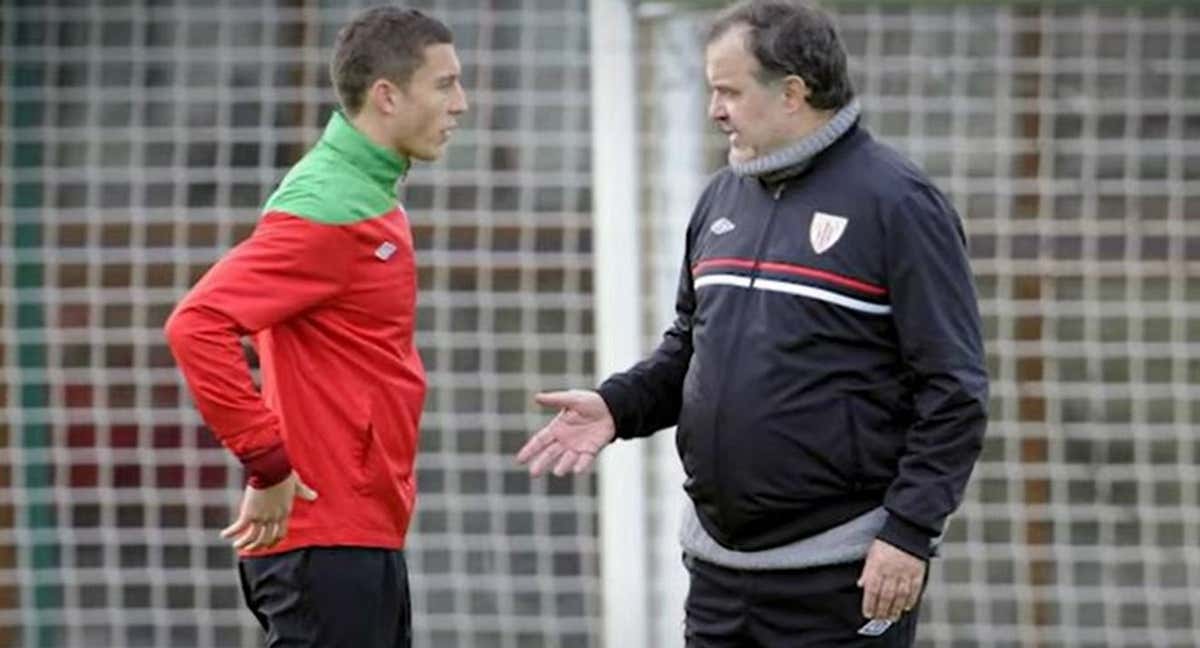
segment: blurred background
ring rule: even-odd
[[[964,217],[987,332],[993,415],[981,462],[932,572],[919,633],[921,646],[1200,646],[1200,183],[1200,9],[1195,2],[826,2],[846,42],[867,128],[922,164]],[[0,34],[0,647],[260,646],[261,634],[242,604],[231,550],[216,534],[231,518],[244,476],[197,416],[160,335],[174,301],[221,255],[252,230],[260,203],[318,136],[334,104],[326,72],[335,32],[363,1],[1,1]],[[590,386],[615,362],[596,349],[649,350],[669,321],[686,220],[708,174],[724,163],[724,140],[707,124],[700,34],[716,3],[615,0],[427,0],[417,2],[453,27],[472,109],[441,163],[415,167],[400,193],[412,219],[420,271],[419,342],[431,377],[419,457],[419,505],[409,546],[417,647],[680,646],[685,577],[674,536],[682,482],[670,432],[608,452],[601,476],[530,480],[512,454],[549,416],[530,400],[535,390]],[[594,277],[618,262],[633,283],[600,292]],[[623,246],[596,233],[617,223]]]

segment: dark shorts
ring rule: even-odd
[[[857,633],[868,620],[861,615],[862,591],[856,585],[864,562],[791,570],[740,570],[730,569],[687,556],[684,560],[690,575],[690,585],[686,603],[685,635],[687,648],[807,648],[828,647],[851,648],[907,648],[914,644],[919,608],[905,614],[878,637],[863,636]]]
[[[352,547],[313,547],[262,557],[240,559],[238,567],[243,593],[247,604],[266,632],[266,645],[270,648],[314,647],[329,648],[409,648],[411,644],[411,611],[406,563],[402,551]]]

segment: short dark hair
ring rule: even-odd
[[[357,114],[362,107],[366,90],[378,79],[383,78],[403,87],[424,61],[424,48],[436,44],[449,44],[453,42],[452,32],[444,23],[415,9],[407,9],[391,6],[381,6],[364,10],[338,32],[330,69],[331,78],[343,109],[351,115]]]
[[[720,12],[711,24],[706,41],[708,45],[732,29],[747,26],[745,49],[755,56],[761,67],[759,82],[768,83],[790,75],[800,76],[812,91],[808,101],[815,109],[840,109],[854,98],[854,89],[848,74],[846,52],[830,16],[816,7],[803,3],[784,0],[744,0]]]

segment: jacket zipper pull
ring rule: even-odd
[[[760,260],[758,257],[758,251],[756,254],[751,272],[749,286],[753,288],[759,276]],[[781,196],[785,187],[785,183],[782,182],[775,188],[773,196],[775,202],[777,202]],[[771,214],[774,215],[774,209],[773,207]]]

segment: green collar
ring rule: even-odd
[[[342,156],[351,164],[366,174],[373,181],[386,188],[390,193],[395,191],[396,182],[405,176],[410,166],[409,159],[371,141],[349,121],[340,109],[333,112],[320,140],[320,145],[327,146]]]

